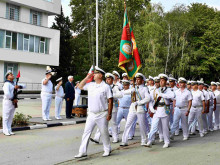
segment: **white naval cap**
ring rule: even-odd
[[[142,77],[144,81],[146,81],[146,77],[141,73],[137,73],[135,76],[135,78],[139,78]]]
[[[105,78],[110,78],[110,77],[114,79],[112,80],[115,80],[115,76],[114,75],[110,73],[106,73],[105,76]]]
[[[187,81],[184,77],[180,77],[178,80],[179,83],[187,83]]]
[[[160,74],[157,76],[161,79],[163,79],[168,80],[168,76],[165,74]]]
[[[204,82],[204,86],[208,88],[209,88],[209,85],[205,83]]]
[[[130,84],[130,81],[128,80],[122,80],[121,82],[124,84]]]
[[[187,85],[191,85],[191,81],[189,79],[187,82]]]
[[[106,72],[102,69],[97,66],[95,66],[95,70],[94,73],[100,73],[105,74]]]
[[[146,79],[146,81],[149,81],[149,79]]]
[[[197,81],[198,85],[204,85],[204,82],[200,80]]]
[[[191,81],[191,85],[193,86],[194,85],[198,85],[198,82],[196,81]]]
[[[13,74],[11,70],[8,70],[5,75],[5,77],[6,79],[9,74]]]
[[[69,75],[68,78],[68,80],[74,77],[71,75]]]
[[[217,86],[220,86],[220,83],[218,82],[216,82]]]
[[[76,81],[76,83],[75,84],[81,83],[79,82],[81,81]]]
[[[149,80],[153,80],[154,82],[154,78],[153,77],[149,75]]]
[[[117,75],[120,79],[120,75],[117,71],[113,71],[112,74],[115,75]]]
[[[122,77],[126,77],[127,75],[127,73],[123,73],[122,76]]]
[[[178,81],[173,77],[169,77],[169,82],[176,81]]]
[[[217,83],[212,81],[211,84],[212,87],[213,85],[217,86]]]
[[[56,82],[58,82],[62,80],[62,77],[61,77],[57,79]]]
[[[154,76],[154,80],[157,84],[160,80],[159,77],[156,76],[155,78]]]
[[[46,76],[48,74],[52,74],[52,70],[46,70],[46,74],[45,72]]]

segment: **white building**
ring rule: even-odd
[[[27,83],[31,86],[36,83],[40,83],[45,74],[46,66],[50,65],[53,66],[59,66],[59,55],[60,35],[60,31],[48,28],[48,16],[55,15],[59,15],[61,10],[61,0],[0,0],[0,83],[4,82],[5,78],[4,76],[7,70],[12,70],[15,77],[20,69],[21,75],[20,82]]]

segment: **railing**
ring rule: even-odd
[[[18,82],[21,84],[26,85],[26,88],[21,90],[25,91],[41,91],[41,83],[32,83],[22,82]],[[3,88],[4,82],[0,82],[0,91],[4,89],[1,88]]]

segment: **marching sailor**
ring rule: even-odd
[[[214,126],[214,130],[218,130],[219,128],[219,118],[220,104],[220,91],[218,90],[217,89],[217,83],[212,82],[212,83],[211,87],[214,94],[216,98],[216,110],[214,112],[215,122]]]
[[[74,105],[77,105],[75,106],[79,105],[80,99],[81,90],[78,88],[80,81],[77,81],[75,87],[75,96]]]
[[[191,134],[195,134],[195,126],[197,122],[199,127],[200,137],[204,137],[203,131],[202,114],[206,113],[205,112],[205,98],[203,92],[198,89],[198,82],[194,81],[191,81],[192,88],[193,88],[191,92],[193,97],[192,104],[189,115],[189,130]]]
[[[11,127],[15,110],[15,104],[17,104],[18,100],[16,99],[13,100],[14,94],[14,89],[21,89],[25,87],[25,86],[18,84],[20,85],[15,85],[14,81],[14,76],[12,72],[12,71],[9,70],[6,74],[5,76],[6,80],[3,87],[4,96],[3,97],[3,112],[2,110],[3,116],[2,114],[3,120],[2,118],[3,124],[3,134],[7,136],[14,135],[14,134]]]
[[[58,83],[55,87],[55,119],[59,120],[62,119],[60,115],[62,108],[63,101],[64,95],[64,91],[62,85],[63,81],[62,83],[62,77],[59,78],[55,81]]]
[[[208,118],[207,117],[208,121],[208,129],[209,131],[213,131],[214,126],[213,125],[213,113],[216,109],[216,98],[213,92],[207,89],[210,87],[206,84],[204,86],[204,90],[206,90],[209,94],[210,100],[209,109],[209,113],[207,114]],[[212,84],[214,82],[211,82],[211,86]]]
[[[123,89],[123,85],[121,84],[119,80],[120,80],[120,75],[117,71],[113,71],[112,73],[115,77],[114,82],[113,81],[114,85],[117,85],[121,91]]]
[[[128,141],[129,133],[131,129],[133,123],[136,118],[137,118],[139,124],[141,137],[141,144],[142,146],[146,145],[146,136],[147,132],[146,123],[146,105],[150,100],[150,95],[147,87],[145,86],[144,85],[145,76],[143,74],[139,73],[138,72],[135,76],[136,80],[136,84],[135,88],[128,90],[127,94],[131,95],[134,91],[136,96],[136,101],[134,98],[133,102],[130,107],[129,112],[126,123],[124,132],[122,136],[122,142],[120,146],[126,146],[128,145]]]
[[[173,100],[174,98],[174,92],[170,90],[172,89],[166,87],[167,79],[168,81],[168,76],[165,74],[161,74],[158,76],[160,79],[160,88],[156,89],[155,94],[156,92],[156,96],[149,104],[149,108],[152,113],[154,113],[153,119],[152,120],[152,124],[150,132],[148,135],[148,142],[146,146],[149,147],[151,147],[153,141],[154,135],[157,132],[159,123],[161,120],[164,140],[164,144],[163,148],[168,148],[170,143],[169,132],[169,122],[170,104],[170,100]]]
[[[174,114],[174,120],[173,124],[171,128],[171,137],[170,137],[173,141],[174,137],[174,133],[178,128],[179,130],[179,122],[181,118],[181,124],[183,132],[183,140],[188,140],[189,133],[188,132],[188,116],[191,108],[192,102],[192,95],[190,91],[186,88],[186,79],[182,77],[180,77],[179,80],[180,89],[174,91],[175,95],[174,102],[173,100]]]
[[[113,126],[109,128],[109,132],[112,136],[113,137],[113,141],[111,142],[116,143],[119,141],[118,132],[117,116],[118,108],[118,98],[121,98],[123,96],[121,92],[119,90],[118,86],[113,84],[113,79],[114,81],[115,77],[114,75],[110,73],[107,73],[105,74],[106,82],[109,86],[110,85],[111,88],[113,93],[113,102],[112,117],[111,121],[112,125]],[[90,140],[96,143],[99,143],[99,141],[101,134],[99,129],[97,129],[94,139],[90,138]]]
[[[112,91],[110,86],[103,81],[103,80],[105,73],[103,70],[96,66],[95,65],[95,69],[94,74],[92,73],[87,75],[85,79],[80,82],[79,87],[82,90],[87,90],[88,92],[88,115],[86,121],[84,132],[82,137],[82,141],[79,150],[79,154],[75,156],[75,158],[79,158],[86,157],[87,155],[87,150],[89,142],[89,139],[95,126],[97,125],[101,133],[102,140],[104,149],[104,152],[103,157],[109,156],[111,151],[110,140],[108,129],[108,121],[110,121],[112,114],[113,100],[113,96]],[[94,78],[95,82],[85,83],[94,75]]]

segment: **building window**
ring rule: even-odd
[[[42,13],[37,11],[31,10],[30,11],[30,22],[31,24],[41,26]]]
[[[41,38],[40,43],[40,53],[45,53],[45,38]]]
[[[10,4],[7,3],[6,6],[6,17],[7,19],[19,21],[19,6],[14,5]]]
[[[24,35],[24,39],[23,44],[24,42],[23,50],[25,51],[29,51],[29,35],[25,34]]]
[[[25,34],[8,31],[5,31],[0,29],[0,48],[4,48],[18,50],[30,52],[40,53],[45,54],[49,54],[49,51],[50,39],[48,38],[36,36]]]
[[[11,32],[7,31],[6,32],[6,45],[5,43],[6,47],[6,48],[10,49],[11,48],[12,38]]]

